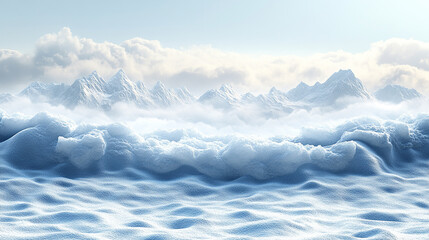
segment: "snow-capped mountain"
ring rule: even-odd
[[[296,87],[292,89],[287,92],[286,97],[291,101],[298,101],[302,99],[309,94],[310,94],[311,89],[315,86],[312,87],[303,82],[300,82]],[[318,83],[317,81],[315,85],[316,86],[320,85],[319,81]]]
[[[109,100],[110,104],[118,102],[129,102],[134,103],[138,106],[144,107],[153,106],[154,102],[150,95],[149,89],[147,89],[145,85],[140,81],[135,83],[129,79],[125,72],[121,69],[107,82],[106,89],[106,93],[109,94]]]
[[[208,91],[201,96],[198,100],[200,102],[204,104],[210,104],[215,107],[220,108],[230,108],[239,104],[240,98],[240,96],[234,91],[230,85],[226,84],[224,84],[218,89],[213,89]]]
[[[356,78],[351,70],[339,70],[330,77],[323,83],[318,82],[312,86],[310,86],[302,82],[295,88],[286,93],[279,90],[274,87],[270,90],[268,94],[263,94],[256,96],[249,93],[245,94],[241,99],[241,103],[250,103],[255,104],[263,109],[273,111],[291,112],[295,109],[308,109],[312,107],[331,106],[335,104],[338,99],[343,98],[354,98],[354,100],[368,99],[371,97],[360,80]]]
[[[79,105],[83,105],[95,108],[108,104],[106,101],[107,86],[107,82],[100,76],[94,70],[89,76],[78,79],[68,88],[60,98],[62,104],[69,108],[73,108]]]
[[[310,103],[315,106],[331,105],[335,103],[338,99],[346,97],[352,97],[360,99],[369,99],[370,95],[369,94],[359,79],[355,77],[354,73],[350,70],[339,70],[339,71],[330,76],[327,81],[322,84],[318,82],[312,86],[306,84],[301,82],[297,87],[289,91],[286,95],[290,101],[299,101],[303,102]]]
[[[42,102],[40,101],[47,102],[54,104],[58,102],[59,101],[56,101],[58,97],[62,95],[66,91],[69,86],[65,84],[61,83],[62,84],[54,83],[33,82],[27,87],[21,91],[19,95],[28,97],[31,101]]]
[[[374,93],[374,96],[379,100],[389,102],[398,103],[403,101],[421,97],[422,96],[419,92],[414,89],[407,88],[399,85],[388,85],[383,88],[378,90]]]
[[[80,105],[86,106],[92,108],[101,108],[108,111],[114,103],[121,102],[126,102],[135,104],[140,107],[162,107],[193,102],[195,98],[192,96],[186,88],[172,90],[168,89],[159,81],[151,90],[147,89],[142,82],[134,82],[130,80],[123,70],[119,70],[109,81],[105,81],[96,71],[85,77],[75,80],[71,86],[63,84],[49,84],[37,82],[32,83],[19,94],[22,96],[27,96],[32,100],[52,103],[61,104],[69,108],[74,108]]]
[[[9,102],[14,100],[17,97],[9,93],[0,93],[0,104],[3,103]]]
[[[274,87],[272,87],[268,94],[261,94],[255,97],[252,93],[248,93],[242,96],[241,101],[244,104],[252,104],[257,106],[266,111],[273,112],[271,111],[289,112],[293,111],[295,103],[290,102],[285,93],[281,91]]]
[[[143,108],[153,108],[166,107],[181,104],[198,103],[224,109],[231,109],[245,107],[257,108],[261,112],[271,115],[291,112],[295,109],[306,109],[329,106],[340,107],[350,102],[338,103],[338,99],[347,98],[351,101],[359,101],[371,98],[361,81],[356,77],[351,70],[340,70],[332,75],[323,83],[316,82],[312,87],[302,82],[288,92],[284,92],[274,87],[266,94],[255,95],[250,92],[240,96],[229,84],[224,84],[218,89],[209,90],[197,99],[185,88],[173,89],[166,88],[163,83],[157,82],[152,89],[147,88],[143,82],[130,80],[123,70],[120,70],[106,82],[96,71],[85,77],[75,80],[72,85],[49,83],[33,82],[19,94],[28,97],[33,101],[46,102],[53,104],[61,104],[69,108],[74,108],[80,104],[88,107],[109,110],[113,104],[120,102],[131,103]],[[389,85],[375,93],[375,97],[380,100],[398,103],[399,102],[421,96],[416,90],[406,88],[396,85]],[[4,102],[14,98],[5,94],[0,100]]]
[[[150,91],[153,101],[159,106],[169,106],[177,104],[181,104],[190,103],[194,101],[195,101],[195,99],[186,88],[183,88],[172,90],[166,88],[165,85],[158,81],[151,91]]]

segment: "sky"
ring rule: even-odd
[[[425,31],[425,26],[429,21],[429,2],[425,1],[366,0],[358,1],[329,0],[323,1],[312,0],[294,1],[275,0],[261,1],[252,0],[218,1],[129,1],[101,1],[97,0],[87,1],[58,1],[54,0],[26,1],[1,1],[0,29],[3,36],[0,40],[0,47],[27,52],[31,51],[34,43],[41,35],[57,31],[63,27],[70,27],[76,35],[83,36],[99,41],[110,41],[116,43],[135,37],[161,41],[166,47],[185,48],[195,45],[209,45],[220,49],[245,53],[284,54],[310,54],[316,52],[343,50],[351,52],[366,50],[370,43],[391,38],[411,38],[429,42],[429,31]]]
[[[311,83],[322,81],[339,68],[350,68],[371,88],[379,87],[384,83],[398,83],[427,90],[426,80],[429,61],[425,55],[429,38],[429,31],[425,30],[429,21],[429,1],[370,1],[314,0],[292,1],[254,1],[250,0],[220,1],[53,1],[49,0],[33,1],[0,1],[0,82],[4,87],[17,89],[34,80],[69,82],[96,69],[106,78],[122,67],[133,79],[147,81],[150,85],[158,80],[165,81],[168,86],[175,87],[184,85],[196,92],[227,82],[249,89],[267,89],[274,85],[287,89],[300,81]],[[149,60],[147,52],[137,57],[134,50],[124,48],[124,43],[133,39],[139,39],[159,45]],[[82,53],[80,47],[71,47],[69,40],[76,37],[82,46],[92,41],[100,51]],[[115,60],[100,60],[105,52],[102,48],[123,51],[120,55],[111,54]],[[152,65],[156,70],[138,72],[143,63]],[[53,34],[57,36],[56,45],[45,37]],[[255,66],[264,67],[268,70],[254,70]],[[412,56],[400,56],[401,50]],[[381,49],[391,52],[380,54]],[[98,58],[95,62],[88,58]],[[378,71],[371,75],[369,71]]]

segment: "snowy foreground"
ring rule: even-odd
[[[228,127],[230,134],[206,134],[198,131],[199,123],[192,129],[141,131],[118,123],[90,124],[44,113],[31,116],[1,112],[0,120],[0,239],[253,239],[257,238],[276,239],[425,239],[429,234],[429,165],[429,115],[422,114],[403,116],[392,119],[354,117],[332,126],[319,128],[308,128],[292,137],[287,137],[280,131],[288,125],[283,119],[275,127],[281,135],[260,137],[250,134],[235,134],[234,127]]]
[[[280,239],[429,239],[429,127],[428,100],[415,90],[395,85],[389,85],[373,94],[368,93],[360,80],[349,70],[340,70],[324,82],[310,86],[302,83],[286,93],[273,88],[269,93],[256,96],[249,93],[239,96],[228,86],[208,91],[197,99],[184,89],[168,90],[160,83],[150,90],[141,83],[134,83],[121,71],[107,82],[95,73],[67,85],[33,83],[18,95],[0,94],[0,239]]]

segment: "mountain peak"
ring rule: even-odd
[[[229,91],[233,91],[231,85],[226,83],[224,83],[224,85],[223,83],[219,89],[220,90],[225,92]]]
[[[377,90],[374,94],[375,96],[378,100],[390,102],[397,103],[415,98],[418,98],[422,96],[417,90],[411,88],[407,88],[400,85],[396,85],[390,84],[388,86],[387,84],[384,88]]]
[[[130,80],[123,70],[121,68],[110,80],[109,82],[130,82]]]
[[[115,75],[113,76],[119,76],[128,78],[127,77],[127,76],[123,70],[124,69],[119,69]]]
[[[301,81],[297,86],[297,88],[305,88],[309,87],[309,85]]]
[[[27,88],[40,88],[46,86],[46,84],[42,82],[38,81],[33,81],[35,82],[31,82],[28,86]]]
[[[275,87],[272,87],[269,92],[269,95],[282,94],[282,92]]]
[[[363,99],[371,98],[362,83],[359,79],[355,77],[354,73],[350,69],[344,70],[340,69],[340,70],[331,75],[327,80],[323,83],[316,82],[313,86],[309,86],[301,82],[296,88],[290,90],[287,94],[288,98],[293,101],[302,101],[311,103],[315,103],[321,105],[331,105],[335,103],[337,99],[344,97],[355,97]]]
[[[338,73],[349,74],[353,74],[354,76],[354,74],[351,69],[339,69]]]
[[[87,78],[92,78],[93,77],[99,79],[102,77],[96,72],[98,71],[93,70],[95,71],[91,72],[91,74],[89,74]]]
[[[347,83],[348,82],[354,82],[359,79],[357,79],[354,74],[350,69],[344,70],[340,69],[340,70],[331,75],[325,83],[329,83],[334,82],[338,83],[341,82]]]
[[[161,81],[156,81],[158,82],[154,85],[153,90],[156,91],[165,91],[166,87],[165,86]]]
[[[107,86],[108,93],[112,94],[116,92],[124,92],[126,93],[122,93],[121,99],[122,99],[126,96],[127,99],[131,98],[135,98],[136,85],[130,80],[122,69],[121,69],[108,81]]]
[[[94,84],[99,85],[101,86],[105,84],[105,80],[95,71],[92,72],[92,73],[87,76],[76,80],[75,83],[79,84],[80,85],[84,84],[85,85],[90,84],[90,85]]]

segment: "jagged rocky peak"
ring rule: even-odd
[[[356,78],[352,70],[348,69],[346,70],[340,69],[340,70],[334,73],[330,76],[326,82],[335,81],[343,81],[347,82],[348,81],[354,81]]]
[[[31,82],[26,89],[33,88],[41,88],[46,86],[46,83],[45,83],[38,81],[34,81],[36,82]]]
[[[36,82],[31,82],[26,88],[21,91],[19,95],[22,95],[29,96],[33,94],[40,94],[40,90],[43,90],[46,86],[46,84],[38,81],[34,81]]]
[[[204,93],[198,100],[198,101],[210,104],[216,107],[223,108],[229,108],[233,105],[237,103],[239,101],[239,97],[233,89],[229,84],[224,84],[218,89],[212,89]]]
[[[177,96],[185,102],[191,102],[195,100],[195,98],[186,87],[181,88],[175,89],[175,92]]]
[[[341,70],[331,75],[331,77],[324,83],[320,85],[329,88],[333,88],[337,91],[339,95],[347,95],[366,98],[369,98],[370,96],[363,84],[354,74],[350,69],[346,70]],[[340,93],[343,91],[343,94]]]
[[[41,91],[46,90],[52,87],[55,88],[63,87],[67,86],[63,83],[48,83],[37,81],[33,82],[31,82],[25,89],[20,92],[21,96],[23,94],[25,94],[30,91]]]
[[[284,93],[276,88],[277,87],[272,87],[269,92],[269,95],[284,95]]]
[[[335,86],[342,85],[347,85],[352,86],[356,88],[362,89],[364,88],[362,83],[354,74],[350,69],[346,70],[340,70],[331,75],[326,82],[321,85],[337,85]]]
[[[112,76],[112,77],[109,81],[109,82],[114,83],[116,82],[121,83],[127,83],[131,82],[131,81],[126,74],[121,68],[116,74]]]
[[[105,83],[105,80],[95,71],[94,71],[86,77],[82,78],[85,80],[99,83]]]
[[[290,90],[286,93],[286,96],[292,101],[298,101],[302,99],[302,98],[306,96],[312,87],[301,81],[296,87]],[[313,86],[317,86],[321,84],[318,82]],[[320,84],[317,84],[318,83]]]
[[[137,83],[136,81],[136,86],[140,89],[146,89],[146,87],[144,83],[140,81],[138,81]]]
[[[123,69],[122,68],[118,70],[118,72],[113,76],[121,76],[119,77],[124,78],[128,79],[128,78]]]
[[[121,69],[109,80],[108,85],[108,90],[111,94],[112,93],[120,91],[124,91],[135,92],[138,88],[136,84],[130,80],[123,70]]]
[[[236,95],[236,93],[232,87],[231,85],[227,84],[222,84],[220,88],[219,87],[219,91],[220,91],[232,96]]]
[[[68,107],[73,108],[80,104],[96,108],[101,106],[101,102],[103,101],[106,90],[106,82],[95,70],[91,74],[85,77],[75,80],[73,84],[62,94],[61,99],[62,104]]]
[[[97,91],[105,91],[106,83],[106,81],[95,71],[92,72],[92,73],[85,77],[75,80],[75,81],[71,86],[71,88],[77,88],[84,89],[86,88],[91,89]]]
[[[0,104],[12,101],[16,98],[15,96],[9,93],[0,93]],[[1,112],[0,115],[1,117]]]
[[[302,81],[293,89],[304,90],[311,88],[311,86]],[[315,86],[320,85],[320,84],[321,83],[317,82],[313,85]]]
[[[154,86],[152,90],[155,92],[165,92],[167,90],[165,86],[161,81],[157,81],[157,82]]]
[[[166,88],[164,84],[162,82],[158,81],[153,87],[151,91],[151,94],[152,98],[157,105],[162,106],[170,106],[180,102],[176,94],[172,91]]]
[[[306,88],[310,87],[310,86],[302,81],[297,85],[297,88]],[[321,84],[318,82],[317,82],[317,83]]]
[[[288,98],[292,101],[299,101],[306,102],[318,105],[327,105],[334,104],[339,98],[350,97],[361,99],[367,99],[371,97],[359,79],[355,77],[354,73],[349,69],[347,70],[340,70],[332,75],[323,83],[317,83],[312,86],[308,86],[307,84],[301,82],[296,88],[292,89],[286,94]]]
[[[389,84],[390,85],[386,85],[384,88],[377,90],[374,94],[374,96],[379,100],[389,102],[397,103],[408,100],[421,97],[423,95],[416,90],[411,88],[407,88],[399,85],[395,85]]]
[[[246,92],[243,96],[242,94],[241,100],[245,102],[250,102],[255,101],[256,97],[256,96],[249,92],[247,94]]]
[[[64,93],[64,92],[69,86],[63,83],[48,83],[40,82],[36,81],[38,82],[33,82],[29,84],[26,88],[19,93],[20,96],[25,96],[32,100],[32,101],[47,102],[53,103],[59,101],[55,100]]]

